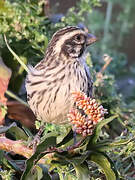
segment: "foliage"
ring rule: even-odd
[[[25,77],[24,67],[20,65],[16,59],[16,56],[12,56],[6,45],[3,36],[5,34],[7,38],[9,45],[22,61],[25,65],[29,63],[34,65],[43,58],[44,52],[53,33],[58,29],[67,25],[74,25],[87,26],[90,31],[98,36],[101,40],[90,49],[90,56],[88,53],[87,61],[93,77],[95,89],[95,97],[104,107],[108,109],[109,114],[105,120],[98,124],[92,136],[88,136],[80,145],[78,148],[74,148],[73,151],[69,151],[68,147],[73,144],[73,133],[69,127],[58,127],[48,124],[41,142],[38,146],[36,151],[31,158],[27,160],[25,170],[22,179],[40,179],[44,178],[48,179],[58,179],[58,174],[60,179],[89,179],[89,174],[94,179],[103,179],[105,174],[107,179],[118,179],[118,175],[122,179],[134,180],[135,157],[134,140],[135,128],[134,130],[135,114],[133,96],[129,97],[124,97],[118,93],[117,88],[116,79],[121,75],[127,73],[126,66],[127,64],[126,55],[119,52],[119,49],[124,42],[124,39],[129,33],[134,24],[134,4],[133,0],[124,2],[121,0],[111,0],[105,1],[107,6],[106,10],[105,19],[103,13],[100,9],[101,4],[99,0],[80,0],[75,7],[69,9],[67,15],[62,18],[61,22],[53,24],[49,18],[44,16],[43,11],[44,1],[34,1],[0,0],[0,55],[6,65],[12,69],[12,75],[9,87],[13,92],[18,93]],[[0,174],[3,179],[19,179],[24,169],[24,162],[27,158],[0,150]],[[29,130],[23,127],[21,128],[11,126],[6,128],[2,126],[1,133],[5,132],[5,135],[15,140],[21,139],[27,144],[31,136]],[[98,76],[102,68],[106,62],[102,55],[107,52],[112,58],[110,65]],[[38,162],[44,155],[49,153],[53,155],[43,164]],[[113,9],[117,4],[123,10],[118,14],[113,13]],[[46,149],[51,146],[56,147],[56,149]],[[125,99],[129,99],[127,105]],[[14,128],[17,133],[14,134]],[[77,139],[80,140],[80,135]]]
[[[48,40],[47,35],[49,38],[50,34],[49,27],[50,27],[50,23],[49,19],[43,16],[42,13],[42,9],[43,1],[37,2],[39,1],[31,1],[31,3],[26,1],[22,2],[23,1],[15,1],[11,3],[12,2],[6,1],[1,1],[0,12],[0,35],[1,33],[0,39],[1,43],[0,47],[0,51],[2,58],[3,58],[6,65],[11,68],[14,73],[13,74],[10,82],[11,82],[9,87],[16,92],[19,90],[23,80],[24,75],[22,74],[24,70],[22,66],[19,66],[19,65],[11,55],[6,46],[5,45],[4,40],[2,35],[4,34],[6,35],[11,47],[18,55],[22,61],[26,64],[27,64],[29,59],[29,63],[34,64],[40,59],[43,57],[44,51],[46,49],[48,42]],[[19,83],[15,84],[16,80]]]

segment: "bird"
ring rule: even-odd
[[[45,52],[45,56],[35,67],[29,66],[29,69],[25,84],[27,93],[27,100],[30,107],[34,113],[38,120],[42,121],[46,123],[46,122],[59,125],[68,123],[67,116],[68,112],[74,105],[72,97],[72,92],[79,91],[84,92],[87,96],[92,97],[93,84],[89,68],[86,63],[86,51],[87,47],[97,41],[97,38],[93,35],[78,27],[74,26],[67,26],[57,31],[52,37]]]

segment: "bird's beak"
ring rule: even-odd
[[[92,44],[98,40],[96,36],[93,35],[88,33],[86,41],[86,45],[88,46]]]

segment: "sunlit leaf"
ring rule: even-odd
[[[106,155],[102,153],[94,152],[90,155],[90,160],[94,162],[102,169],[105,174],[107,180],[116,180],[120,179],[118,177],[117,171],[116,171],[112,162],[107,156],[108,155]]]
[[[90,178],[89,173],[90,175],[87,163],[82,163],[84,164],[77,165],[73,164],[73,165],[75,169],[76,175],[78,180],[90,180]]]
[[[16,140],[23,140],[27,141],[28,139],[28,137],[24,131],[20,128],[16,126],[12,126],[9,130],[8,128],[8,133],[9,133],[13,136],[14,136]]]
[[[117,147],[121,147],[128,144],[128,143],[133,140],[129,139],[120,139],[119,141],[117,140],[112,142],[111,140],[97,142],[94,146],[94,149],[98,149],[96,150],[101,151],[103,152],[106,151],[111,150]]]
[[[41,180],[42,176],[43,178],[42,168],[40,166],[36,165],[36,168],[35,166],[37,173],[37,180]]]

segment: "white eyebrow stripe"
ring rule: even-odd
[[[85,34],[85,32],[79,29],[80,30],[76,30],[72,32],[66,33],[60,37],[60,38],[56,43],[55,49],[55,53],[59,54],[61,52],[61,48],[64,43],[67,39],[69,39],[75,35],[78,34],[83,33],[81,34]]]

